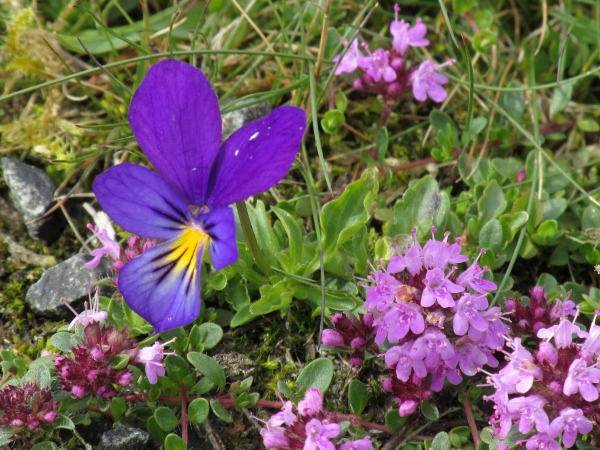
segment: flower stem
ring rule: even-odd
[[[241,226],[248,245],[248,248],[258,266],[265,276],[269,277],[271,274],[271,269],[269,264],[259,247],[252,226],[245,201],[237,201],[236,206]]]
[[[480,438],[476,423],[473,414],[471,406],[469,397],[465,394],[463,403],[465,412],[469,426],[472,435],[473,441],[475,448],[479,448]]]
[[[187,389],[185,385],[181,383],[181,416],[180,423],[182,430],[182,439],[187,446],[188,440],[188,415],[187,411],[188,401],[186,393]]]

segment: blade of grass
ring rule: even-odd
[[[439,0],[440,9],[441,9],[443,16],[449,31],[452,39],[456,47],[456,48],[460,48],[457,40],[454,33],[451,25],[449,16],[447,10],[445,6],[444,0]]]
[[[333,195],[331,184],[329,177],[321,143],[317,113],[317,100],[316,89],[315,74],[313,65],[309,63],[310,98],[311,106],[311,113],[310,113],[312,121],[314,137],[318,155],[321,166],[327,186],[331,194]]]

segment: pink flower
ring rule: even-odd
[[[398,20],[398,13],[400,9],[397,4],[394,6],[395,14],[395,19],[390,26],[390,32],[393,37],[393,49],[403,56],[407,51],[409,46],[416,47],[420,47],[429,45],[430,41],[424,38],[427,32],[426,27],[420,18],[418,18],[415,25],[411,28],[409,23],[403,20]]]
[[[157,383],[158,376],[165,376],[165,371],[164,364],[161,362],[165,355],[173,354],[175,353],[164,353],[164,347],[175,340],[175,338],[163,344],[156,342],[151,346],[140,349],[134,357],[134,361],[138,363],[145,364],[145,370],[147,378],[152,385]]]
[[[367,75],[371,77],[374,82],[378,82],[382,80],[389,83],[394,81],[397,77],[395,70],[390,65],[389,56],[389,52],[378,47],[370,56],[370,59],[366,58],[359,60],[359,64],[365,65]]]
[[[93,299],[92,297],[90,288],[88,284],[88,291],[90,302],[90,309],[88,309],[88,303],[85,301],[85,311],[80,314],[75,311],[65,299],[63,302],[76,316],[72,321],[68,327],[70,331],[76,324],[80,324],[85,327],[93,323],[105,320],[108,316],[108,312],[99,310],[99,292],[97,288]]]
[[[104,229],[100,230],[97,226],[90,224],[86,225],[96,236],[103,245],[103,247],[94,250],[90,253],[95,258],[84,264],[87,269],[92,269],[98,266],[103,255],[107,254],[115,261],[119,259],[121,248],[118,243],[109,237],[107,231]]]
[[[335,445],[328,439],[337,437],[340,432],[340,426],[336,423],[328,423],[325,421],[322,422],[317,419],[311,419],[306,425],[305,431],[307,436],[303,450],[335,450]]]
[[[413,94],[416,100],[421,101],[425,101],[429,97],[434,101],[440,103],[446,99],[447,94],[442,85],[448,82],[448,78],[445,76],[435,71],[445,66],[453,64],[454,60],[452,59],[443,64],[433,64],[429,61],[424,61],[415,72],[411,73],[411,79],[413,86]]]
[[[311,388],[306,391],[304,399],[298,403],[298,411],[301,416],[313,416],[321,412],[323,407],[323,395],[319,389],[315,388]]]
[[[359,42],[358,39],[354,39],[350,45],[344,40],[346,47],[350,47],[348,49],[341,59],[337,68],[334,75],[340,75],[343,73],[350,73],[357,69],[362,63],[362,59],[366,57],[361,53],[358,46]],[[334,62],[338,62],[340,59],[340,55],[336,55],[333,59]]]

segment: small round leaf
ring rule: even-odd
[[[190,403],[188,409],[188,416],[190,421],[194,423],[199,424],[203,423],[207,419],[209,412],[209,405],[208,401],[202,398],[197,398]]]

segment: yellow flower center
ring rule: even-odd
[[[208,235],[201,229],[195,227],[186,229],[176,240],[173,245],[174,249],[172,253],[168,256],[169,261],[177,261],[174,269],[178,271],[191,269],[195,271],[197,263],[198,248],[208,240]]]

